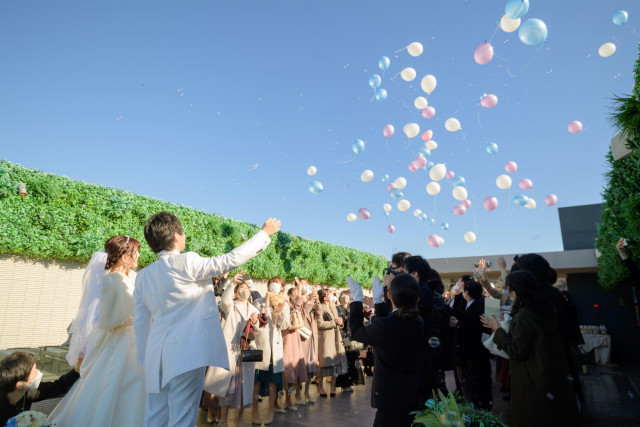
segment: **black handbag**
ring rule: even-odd
[[[254,337],[254,330],[250,320],[245,327],[241,337],[241,358],[242,362],[259,362],[263,360],[263,351],[256,349],[250,349],[249,346]],[[263,319],[259,318],[259,322]]]
[[[241,354],[242,358],[242,362],[261,362],[263,359],[263,351],[261,350],[256,350],[251,349],[247,350],[242,350]]]

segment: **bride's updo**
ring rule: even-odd
[[[111,269],[118,261],[125,254],[132,256],[135,250],[139,251],[141,246],[139,241],[129,236],[117,235],[107,240],[104,246],[105,251],[107,254],[107,260],[105,266],[105,270]]]

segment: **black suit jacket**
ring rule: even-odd
[[[474,301],[462,314],[458,326],[458,357],[460,360],[473,361],[489,358],[490,354],[484,346],[482,342],[482,333],[492,333],[489,329],[484,328],[480,320],[480,315],[484,314],[484,299],[483,297]]]
[[[375,304],[376,317],[368,326],[363,325],[363,307],[362,302],[353,301],[350,305],[350,326],[352,339],[373,346],[374,358],[374,373],[372,387],[371,405],[375,408],[385,409],[400,408],[417,408],[419,403],[418,397],[419,385],[419,368],[424,338],[424,326],[422,320],[419,316],[412,320],[401,320],[396,311],[387,316],[386,304]]]

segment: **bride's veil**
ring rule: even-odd
[[[106,251],[94,252],[83,276],[83,292],[80,305],[70,327],[71,340],[69,349],[66,359],[71,366],[75,366],[80,358],[85,356],[89,336],[97,322],[100,312],[100,298],[107,257]]]

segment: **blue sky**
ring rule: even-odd
[[[612,94],[629,94],[633,85],[633,69],[640,39],[640,4],[634,0],[532,0],[525,19],[540,18],[548,27],[547,43],[535,46],[523,45],[516,32],[507,34],[498,27],[506,0],[392,1],[108,1],[4,1],[0,3],[0,157],[24,166],[174,202],[256,224],[273,215],[282,219],[285,232],[384,255],[403,250],[433,258],[561,250],[562,244],[556,208],[600,202],[606,168],[605,155],[614,132],[607,119]],[[438,147],[429,158],[464,177],[472,206],[464,216],[455,216],[451,182],[441,181],[442,192],[436,197],[427,195],[428,171],[407,169],[423,142],[419,137],[409,141],[402,131],[404,123],[418,122],[422,132],[432,128]],[[437,116],[426,120],[413,105],[414,98],[425,95],[418,83],[424,74],[433,74],[439,83],[428,99]],[[412,205],[408,211],[400,213],[380,177],[406,177],[404,196]],[[499,190],[494,182],[510,159],[518,163],[511,190]],[[484,66],[473,62],[474,49],[485,40],[494,45],[494,59]],[[367,79],[378,72],[389,98],[376,102]],[[535,198],[538,208],[529,210],[515,205],[511,199],[519,193]],[[484,92],[498,95],[498,105],[490,110],[477,105]],[[371,219],[347,222],[346,215],[364,207],[371,211]],[[459,119],[463,130],[451,134],[443,125],[449,116]],[[417,40],[425,47],[421,56],[411,57],[404,47]],[[612,15],[619,10],[627,10],[630,18],[625,26],[614,25]],[[496,196],[501,204],[493,213],[481,207],[486,196]],[[599,57],[598,48],[609,41],[618,48],[610,58]],[[414,82],[406,82],[397,74],[407,66],[418,71]],[[366,141],[365,151],[357,157],[350,148],[356,137]],[[311,179],[322,181],[325,190],[316,196],[307,190]],[[437,221],[431,227],[412,215],[418,208]],[[439,249],[428,246],[427,236],[436,233],[446,241]],[[566,126],[574,119],[584,124],[582,133],[570,134]],[[547,208],[543,199],[549,192],[558,195],[559,204]],[[360,173],[369,168],[376,175],[370,183],[360,182]],[[383,54],[392,62],[384,74],[376,65]],[[500,152],[493,156],[484,151],[487,142],[497,142]],[[517,181],[530,177],[533,190],[519,190]],[[382,128],[393,123],[396,133],[385,142]],[[465,243],[463,235],[470,230],[478,236],[474,244]],[[394,206],[388,218],[383,217],[383,203]],[[319,172],[312,178],[305,172],[312,164]],[[386,232],[391,223],[397,231]]]

